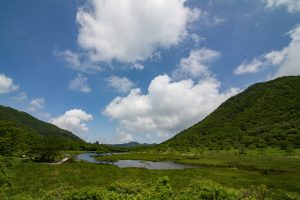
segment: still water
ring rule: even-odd
[[[171,161],[167,161],[155,162],[150,161],[134,160],[120,160],[115,162],[103,161],[99,161],[95,159],[95,156],[107,155],[111,155],[110,154],[106,154],[88,153],[84,153],[77,156],[77,159],[91,163],[104,164],[111,164],[117,166],[121,168],[133,167],[138,168],[143,168],[156,170],[171,169],[182,169],[195,168],[195,166],[183,164],[179,164]]]

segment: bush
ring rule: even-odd
[[[265,185],[262,185],[258,187],[252,187],[243,191],[243,193],[244,199],[255,200],[263,200],[267,198],[269,196],[270,192]]]
[[[197,180],[192,182],[192,183],[181,195],[184,199],[188,200],[189,199],[193,199],[218,200],[237,200],[242,198],[242,193],[236,189],[225,187],[213,181],[207,179],[203,179],[201,180]]]
[[[263,200],[268,198],[271,199],[278,199],[287,200],[291,199],[286,194],[277,192],[271,195],[269,190],[263,185],[242,190],[235,189],[230,187],[227,187],[208,179],[203,179],[193,180],[189,186],[182,191],[173,191],[168,177],[163,177],[154,183],[150,184],[144,184],[132,181],[121,182],[117,182],[106,188],[99,188],[89,187],[78,189],[67,187],[60,187],[56,189],[45,192],[42,198],[44,200],[199,200],[238,200],[242,199],[249,200]],[[27,196],[23,197],[21,193],[15,199],[32,199]],[[5,195],[1,195],[1,189],[0,194],[1,199],[5,199]]]

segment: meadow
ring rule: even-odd
[[[224,150],[220,151],[215,151],[207,150],[200,153],[158,153],[140,152],[124,153],[109,155],[100,156],[96,157],[97,160],[106,161],[129,160],[163,161],[173,161],[177,163],[201,166],[202,167],[213,167],[232,168],[236,168],[251,171],[259,171],[263,173],[296,172],[300,172],[300,151],[295,149],[293,156],[287,156],[285,152],[278,149],[269,148],[264,150],[249,150],[241,154],[236,150],[232,150],[228,151]]]
[[[271,155],[229,155],[225,152],[207,152],[200,155],[135,153],[98,157],[98,159],[109,160],[130,159],[160,161],[165,160],[172,160],[181,163],[198,164],[200,168],[179,170],[151,170],[140,168],[121,168],[111,165],[87,163],[72,159],[68,162],[60,165],[53,165],[42,163],[37,163],[21,159],[1,157],[2,173],[0,180],[1,186],[0,199],[97,199],[296,199],[300,197],[300,156]],[[74,151],[69,153],[75,155]]]

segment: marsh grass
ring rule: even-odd
[[[273,191],[282,191],[287,194],[294,196],[300,195],[300,173],[287,173],[263,175],[257,171],[247,171],[234,168],[219,168],[205,167],[196,169],[178,170],[151,170],[135,168],[126,168],[122,169],[115,166],[109,165],[85,163],[65,163],[61,165],[51,165],[36,163],[25,163],[17,161],[10,167],[9,172],[10,182],[11,186],[5,192],[8,196],[12,196],[23,194],[34,198],[38,198],[47,193],[58,190],[75,190],[83,187],[100,188],[109,188],[113,184],[117,182],[124,182],[149,184],[153,184],[158,179],[163,176],[168,176],[170,184],[175,192],[179,192],[183,190],[190,184],[192,180],[200,180],[204,178],[216,181],[224,186],[238,189],[247,188],[264,184]]]
[[[137,160],[160,161],[165,161],[170,160],[178,163],[194,165],[198,165],[204,167],[222,167],[235,168],[252,171],[260,171],[263,173],[271,173],[294,172],[300,172],[300,156],[287,156],[279,153],[275,154],[272,152],[258,153],[252,152],[245,155],[245,154],[242,155],[231,152],[223,151],[217,152],[208,152],[201,154],[189,154],[155,153],[138,153],[116,154],[96,157],[97,160],[106,161],[129,160]]]
[[[300,166],[299,157],[269,154],[262,155],[256,154],[241,155],[225,152],[208,152],[200,155],[190,154],[159,154],[143,153],[115,154],[111,156],[102,156],[97,158],[104,160],[117,160],[122,159],[145,160],[158,161],[171,160],[180,163],[195,164],[200,165],[200,168],[180,170],[151,170],[140,168],[119,168],[113,165],[97,164],[73,161],[59,165],[52,165],[40,163],[35,163],[30,161],[17,158],[0,157],[0,161],[1,165],[4,169],[5,174],[2,178],[5,182],[5,186],[0,191],[0,197],[11,199],[38,199],[47,194],[49,197],[71,191],[79,191],[86,192],[90,190],[97,191],[100,189],[109,193],[116,191],[122,190],[123,184],[136,186],[127,190],[139,189],[138,185],[154,185],[161,177],[169,177],[168,183],[172,188],[172,195],[177,196],[192,188],[188,187],[191,183],[203,180],[212,180],[223,187],[228,187],[234,190],[253,192],[251,188],[259,187],[264,184],[272,194],[276,194],[280,200],[282,196],[288,195],[295,198],[300,196]],[[62,154],[76,155],[76,152],[63,152]]]

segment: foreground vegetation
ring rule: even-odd
[[[101,157],[102,160],[132,159],[157,161],[168,160],[174,160],[181,163],[200,164],[200,168],[180,170],[150,170],[139,168],[121,168],[111,165],[94,164],[81,162],[75,160],[59,165],[37,163],[27,160],[4,157],[0,157],[1,168],[0,185],[0,199],[83,199],[197,199],[297,199],[300,195],[300,161],[298,155],[293,156],[279,155],[275,156],[270,150],[261,157],[254,153],[247,155],[233,155],[229,156],[229,152],[205,152],[201,155],[159,154],[142,153],[126,154],[116,154],[109,157],[105,156]],[[67,152],[74,155],[76,152]]]

